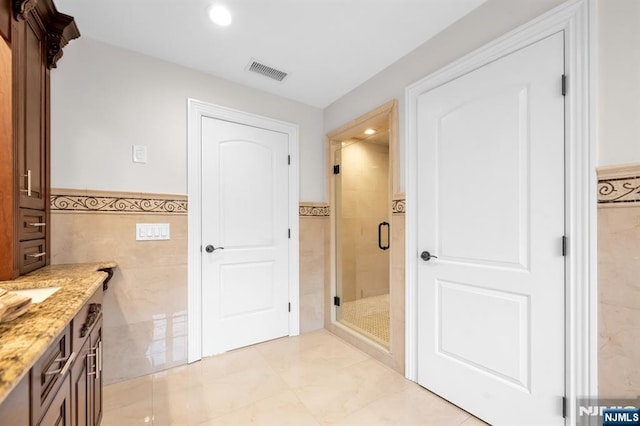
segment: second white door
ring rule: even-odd
[[[494,425],[563,425],[565,299],[563,246],[564,220],[564,102],[560,85],[564,69],[563,34],[558,33],[423,94],[418,98],[418,245],[422,259],[418,261],[418,383]]]
[[[210,355],[288,335],[289,331],[289,276],[288,160],[289,146],[288,135],[279,132],[211,118],[202,117],[202,303],[203,356]]]

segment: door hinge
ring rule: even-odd
[[[288,229],[288,237],[290,240],[291,236],[291,229]]]
[[[333,174],[336,175],[340,173],[340,165],[334,165],[333,168]]]
[[[567,255],[567,238],[568,237],[564,236],[562,238],[562,255],[565,256]]]
[[[292,164],[291,163],[291,157],[292,156],[288,155],[288,165]]]
[[[291,312],[291,304],[289,301],[288,306],[288,312]]]
[[[336,296],[334,298],[334,305],[336,306],[340,306],[340,297]]]
[[[563,418],[566,418],[567,416],[567,404],[566,397],[563,396],[562,399],[562,414]]]
[[[563,74],[562,77],[562,95],[565,96],[566,96],[567,92],[567,79],[566,75]]]

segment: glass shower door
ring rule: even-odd
[[[390,237],[389,156],[388,143],[380,143],[379,136],[374,143],[366,139],[343,142],[341,147],[335,151],[334,164],[338,167],[334,170],[335,176],[336,240],[336,293],[339,297],[336,301],[336,318],[338,322],[358,332],[385,347],[389,348],[389,257]]]

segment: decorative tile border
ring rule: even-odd
[[[601,204],[624,203],[640,203],[640,176],[634,176],[630,177],[626,177],[606,179],[599,180],[598,185],[598,203]]]
[[[395,214],[405,214],[406,200],[404,199],[394,199],[392,202],[392,213]]]
[[[326,217],[330,216],[330,208],[327,204],[321,203],[300,203],[299,208],[299,217]]]
[[[326,217],[330,216],[330,206],[324,203],[300,203],[299,210],[299,217]],[[392,214],[405,214],[405,206],[406,202],[405,199],[397,199],[392,201]]]
[[[176,214],[185,215],[188,211],[188,203],[185,196],[131,193],[109,193],[105,191],[90,191],[58,190],[53,192],[50,198],[51,211],[72,212],[128,213],[143,213]]]

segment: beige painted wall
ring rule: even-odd
[[[598,94],[598,166],[604,166],[640,162],[640,0],[600,0],[596,3],[598,8],[597,21],[598,29],[597,52],[599,58],[597,86]]]
[[[51,187],[64,188],[185,194],[187,190],[187,99],[191,98],[297,124],[300,130],[300,200],[324,201],[323,144],[321,109],[253,89],[167,62],[82,37],[66,46],[63,60],[51,75]],[[148,147],[148,163],[132,163],[132,147],[135,143]]]

